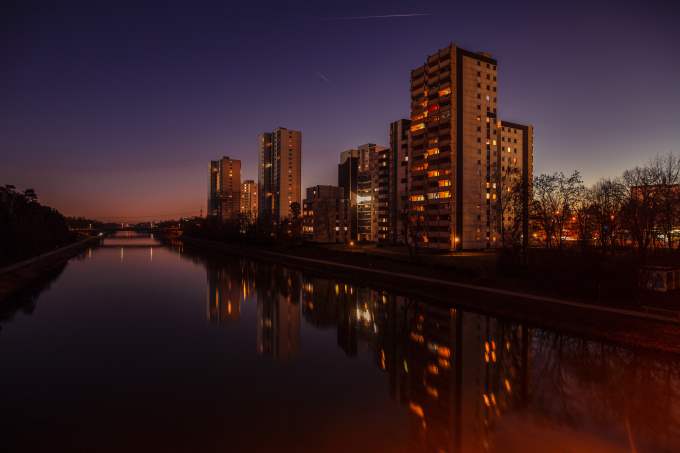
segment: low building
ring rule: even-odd
[[[305,200],[303,202],[303,237],[309,241],[325,243],[343,243],[350,238],[347,221],[348,201],[344,195],[344,190],[340,187],[325,185],[319,185],[307,188]]]

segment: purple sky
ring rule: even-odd
[[[655,154],[679,150],[677,135],[680,130],[680,9],[671,2],[500,2],[495,7],[489,2],[361,2],[249,2],[245,10],[222,2],[197,8],[192,1],[161,7],[123,6],[119,1],[105,7],[96,2],[45,7],[22,6],[0,12],[0,184],[35,188],[41,200],[69,215],[126,220],[197,214],[206,204],[208,160],[226,155],[243,160],[244,178],[256,178],[257,133],[280,126],[303,130],[303,186],[335,183],[339,151],[367,142],[387,144],[388,122],[409,115],[409,70],[422,64],[427,55],[453,41],[467,49],[489,51],[499,60],[499,104],[501,118],[536,125],[535,166],[537,172],[581,170],[586,182],[620,174],[623,169],[645,162]],[[429,14],[409,17],[366,17],[404,14]]]

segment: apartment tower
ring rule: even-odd
[[[408,175],[409,129],[411,125],[411,121],[407,119],[401,119],[390,123],[390,144],[388,160],[388,192],[389,196],[388,237],[388,241],[392,243],[405,243],[403,220],[407,213],[406,210],[408,206]]]
[[[293,202],[301,206],[301,132],[279,127],[272,132],[263,133],[258,137],[259,147],[259,157],[258,176],[259,200],[258,207],[260,219],[276,224],[290,215],[290,207]]]
[[[343,189],[344,196],[347,200],[347,224],[349,231],[349,239],[357,240],[357,225],[358,221],[357,208],[358,175],[359,161],[359,149],[351,149],[342,152],[340,156],[340,162],[338,166],[338,186]]]
[[[409,186],[411,207],[410,222],[417,238],[424,246],[442,249],[471,249],[491,247],[494,229],[489,207],[492,195],[493,155],[497,147],[499,123],[497,108],[497,62],[487,54],[470,52],[452,44],[430,56],[424,65],[411,72],[411,137]]]
[[[208,208],[208,216],[216,217],[223,221],[237,221],[239,216],[240,208],[240,187],[241,161],[232,159],[224,156],[221,160],[211,161],[209,168],[209,185]]]
[[[379,211],[381,199],[380,194],[380,174],[379,169],[382,162],[384,163],[386,147],[371,143],[358,146],[357,197],[357,239],[360,241],[374,242],[378,240],[378,229]],[[383,194],[382,199],[383,206],[382,209],[386,212],[386,195]]]
[[[497,217],[496,226],[500,239],[504,236],[506,240],[516,240],[517,237],[521,237],[523,246],[528,248],[529,234],[529,202],[531,183],[533,179],[533,126],[501,120],[500,137],[497,142],[497,150],[495,162],[497,177],[496,211]],[[519,197],[519,203],[515,202],[512,197]]]

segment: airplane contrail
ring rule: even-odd
[[[329,18],[325,18],[325,20],[357,20],[378,19],[401,18],[413,17],[426,16],[431,16],[431,13],[410,13],[408,14],[397,14],[383,15],[361,16],[333,17]]]

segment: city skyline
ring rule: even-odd
[[[45,21],[45,11],[15,11],[8,31],[9,43],[3,51],[11,65],[0,92],[7,101],[0,109],[3,163],[0,176],[5,183],[36,190],[41,200],[69,215],[128,221],[196,215],[205,204],[205,162],[213,156],[228,155],[243,161],[243,179],[257,179],[257,133],[281,126],[304,132],[302,187],[335,183],[339,153],[360,143],[389,144],[389,123],[409,115],[409,71],[421,64],[423,56],[452,42],[474,51],[489,51],[503,68],[499,98],[504,120],[529,121],[536,127],[535,173],[580,170],[588,183],[643,163],[656,154],[677,151],[673,138],[679,115],[674,107],[680,99],[680,90],[674,85],[680,66],[672,57],[680,39],[672,26],[673,6],[625,4],[614,9],[596,6],[549,11],[539,6],[496,7],[480,31],[464,23],[466,17],[490,13],[467,6],[456,12],[444,4],[407,5],[390,4],[367,7],[351,5],[312,9],[298,4],[279,14],[266,5],[236,12],[206,8],[185,20],[179,8],[100,11],[80,9],[47,12],[56,19]],[[260,18],[273,29],[257,36],[249,27]],[[263,64],[282,68],[275,74],[258,72]],[[374,67],[359,77],[351,68]],[[226,19],[239,23],[227,31],[222,28]],[[171,25],[179,22],[187,28],[180,34]],[[608,25],[606,35],[598,28],[604,20]],[[278,93],[278,102],[264,102]],[[579,33],[557,33],[578,28]]]
[[[8,451],[202,451],[519,453],[565,451],[680,451],[680,150],[676,137],[680,121],[680,3],[666,0],[603,2],[384,0],[149,2],[24,2],[2,7],[0,34],[0,354],[3,362],[3,444]]]

